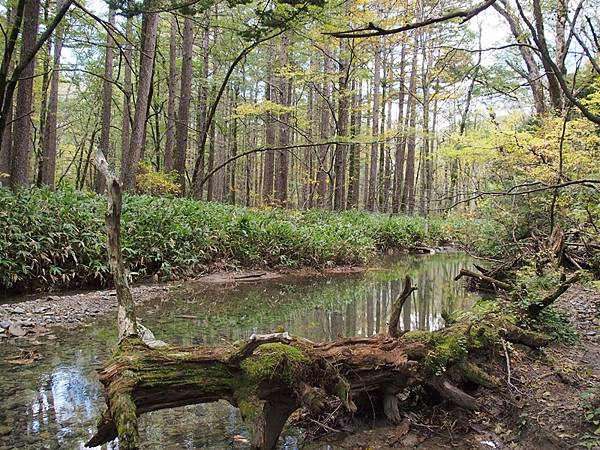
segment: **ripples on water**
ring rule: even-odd
[[[470,266],[470,259],[462,255],[435,255],[420,257],[411,256],[384,260],[367,273],[313,278],[287,278],[283,281],[217,288],[191,283],[146,302],[139,314],[160,339],[179,345],[232,341],[247,337],[253,333],[270,332],[279,327],[316,341],[331,340],[339,336],[370,336],[384,331],[392,303],[401,290],[404,277],[409,274],[419,289],[402,311],[401,324],[403,329],[435,330],[444,324],[440,313],[469,309],[477,298],[452,280],[459,270]],[[115,322],[111,316],[75,332],[59,334],[58,339],[34,347],[44,358],[28,366],[14,366],[4,363],[5,357],[19,352],[15,346],[4,344],[0,350],[0,449],[82,449],[95,430],[96,419],[104,406],[101,387],[97,380],[96,369],[107,356],[115,341]],[[246,448],[248,435],[235,408],[223,401],[212,404],[196,405],[145,414],[139,422],[143,449],[217,449]],[[282,448],[298,449],[299,438],[292,429],[285,437]],[[20,347],[33,348],[30,342],[21,340]],[[118,449],[118,443],[111,443],[103,449]]]

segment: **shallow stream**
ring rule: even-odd
[[[137,313],[158,338],[177,345],[229,342],[247,337],[253,333],[268,332],[281,328],[316,341],[331,340],[339,336],[370,336],[384,331],[391,304],[401,290],[404,277],[409,274],[419,289],[404,307],[401,320],[403,329],[435,330],[443,325],[441,313],[468,309],[477,297],[452,280],[461,268],[469,268],[471,260],[463,255],[440,254],[429,256],[407,256],[383,259],[365,273],[312,277],[284,277],[273,281],[232,285],[210,286],[196,282],[189,282],[147,300]],[[115,343],[115,319],[106,317],[75,331],[56,333],[56,340],[35,343],[22,339],[17,346],[4,343],[0,347],[0,449],[83,449],[86,441],[94,434],[96,419],[105,405],[96,371]],[[149,413],[140,420],[142,448],[151,450],[248,448],[247,434],[237,410],[224,401]],[[20,348],[33,349],[42,356],[40,360],[28,365],[10,365],[5,359],[19,353]],[[299,448],[302,437],[298,430],[290,430],[284,437],[283,449]],[[102,448],[118,449],[117,442]]]

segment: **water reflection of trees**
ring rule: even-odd
[[[470,307],[475,297],[464,290],[461,284],[453,281],[454,276],[463,268],[470,264],[469,260],[462,256],[437,255],[432,257],[406,258],[385,266],[386,270],[370,272],[361,277],[333,277],[309,283],[300,282],[293,285],[277,284],[269,287],[239,292],[237,298],[231,299],[227,311],[217,311],[203,318],[194,308],[194,302],[187,302],[176,309],[178,314],[198,314],[199,320],[171,320],[167,314],[160,332],[163,337],[184,344],[193,344],[223,340],[231,341],[247,337],[253,333],[268,332],[282,326],[292,333],[316,340],[331,340],[341,336],[370,336],[385,331],[392,303],[401,291],[404,277],[409,274],[419,288],[403,309],[401,325],[405,329],[435,330],[443,326],[442,311],[452,312]]]
[[[344,302],[345,306],[333,310],[319,309],[300,311],[292,316],[288,322],[289,329],[299,334],[321,340],[331,340],[341,336],[371,336],[385,331],[393,302],[402,290],[404,272],[402,267],[396,270],[396,279],[374,280],[367,281],[366,289],[358,291],[358,295],[345,302],[342,297],[339,302]],[[461,285],[453,281],[454,276],[468,262],[462,259],[445,260],[443,264],[422,264],[419,270],[413,270],[412,276],[414,281],[419,288],[402,310],[402,328],[408,330],[418,329],[425,330],[434,330],[443,326],[442,311],[452,312],[466,309],[472,305],[474,297],[464,290]],[[310,326],[315,322],[321,325],[317,330]],[[346,291],[339,289],[340,294]]]

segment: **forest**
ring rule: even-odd
[[[0,0],[0,371],[0,448],[204,449],[347,448],[598,448],[600,444],[600,5],[598,0],[126,0]]]

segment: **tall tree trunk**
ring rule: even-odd
[[[232,93],[231,110],[231,114],[233,117],[231,120],[230,135],[229,135],[231,142],[231,150],[230,157],[235,158],[238,153],[238,120],[235,113],[238,103],[239,92],[237,87],[235,87]],[[236,169],[237,165],[235,160],[230,163],[229,192],[229,201],[232,205],[236,205],[236,196],[237,192],[236,183]]]
[[[367,209],[369,193],[369,180],[370,168],[369,159],[365,158],[364,170],[363,175],[363,198],[362,202],[365,209]],[[366,96],[367,102],[370,97],[372,82],[370,84],[368,79],[366,82]],[[372,115],[367,113],[366,120],[365,129],[370,131],[371,127],[371,119]]]
[[[9,175],[11,171],[12,125],[7,125],[2,135],[0,146],[0,186],[10,183],[10,179]],[[11,26],[10,31],[12,35],[13,28],[20,27],[21,24],[13,23],[17,20],[21,21],[22,17],[17,17],[17,7],[9,7],[7,11],[7,21]],[[2,67],[7,73],[12,71],[14,67],[14,61],[10,49],[4,48],[4,59],[2,63]],[[13,116],[13,102],[12,98],[6,106],[5,115],[5,124],[11,124]],[[14,43],[16,43],[16,36]]]
[[[126,20],[126,42],[124,47],[123,86],[124,97],[123,98],[123,107],[121,129],[121,178],[123,177],[122,173],[125,166],[125,162],[128,157],[129,151],[131,120],[131,105],[133,89],[132,86],[132,72],[133,50],[131,42],[133,35],[133,19],[129,16]]]
[[[192,86],[192,68],[193,46],[193,23],[191,17],[186,15],[184,19],[184,24],[182,48],[182,68],[178,115],[176,123],[175,148],[173,153],[174,159],[174,168],[178,175],[179,183],[181,187],[181,194],[185,196],[186,186],[186,164],[188,137],[189,115]]]
[[[345,141],[347,138],[347,133],[349,110],[348,84],[349,80],[349,63],[347,52],[348,50],[343,39],[340,43],[339,68],[338,107],[337,136],[337,141]],[[335,153],[335,163],[334,209],[339,210],[345,209],[346,154],[348,145],[345,143],[337,143]]]
[[[379,151],[379,161],[377,187],[377,202],[376,209],[382,212],[385,212],[385,198],[386,194],[385,187],[385,181],[386,173],[385,169],[386,161],[386,144],[383,139],[378,143]],[[387,120],[386,121],[388,89],[388,63],[387,54],[383,56],[382,67],[383,78],[381,84],[381,96],[380,105],[381,103],[379,134],[380,138],[384,137]]]
[[[328,76],[331,70],[331,66],[332,62],[330,57],[326,54],[323,55],[323,77],[324,81],[322,85],[320,107],[320,138],[322,142],[329,138],[331,133],[330,126],[330,118],[331,112],[329,108],[329,103],[331,100],[331,88]],[[320,145],[318,153],[317,183],[318,205],[322,208],[326,208],[328,203],[327,190],[328,192],[329,170],[329,145]]]
[[[53,53],[53,39],[47,39],[45,52],[41,52],[42,68],[42,78],[40,96],[39,119],[37,136],[33,137],[34,150],[37,165],[36,184],[39,186],[43,185],[42,180],[42,174],[44,162],[44,155],[47,149],[46,139],[45,136],[47,132],[46,121],[48,113],[49,89],[53,67],[51,71],[50,61]],[[49,0],[44,0],[42,19],[42,25],[48,23],[49,4]],[[56,9],[60,9],[60,4]]]
[[[132,191],[135,189],[136,177],[142,153],[150,95],[151,85],[153,74],[159,16],[159,13],[147,13],[144,18],[146,22],[141,52],[140,65],[135,109],[130,142],[127,155],[123,158],[121,175],[124,189]]]
[[[110,165],[114,164],[114,157],[110,142],[110,137],[113,83],[113,51],[114,41],[110,31],[107,34],[107,44],[105,54],[105,65],[102,96],[102,114],[101,112],[102,122],[100,136],[99,149],[103,154],[106,160]],[[97,173],[95,184],[96,192],[103,193],[106,189],[106,180],[103,174]],[[109,8],[108,22],[111,26],[115,24],[115,9]]]
[[[415,38],[409,89],[408,112],[410,116],[408,130],[406,166],[403,194],[402,196],[401,211],[409,214],[413,214],[415,205],[414,198],[415,170],[416,124],[416,81],[417,65],[418,43]]]
[[[8,126],[2,137],[2,141],[0,147],[0,187],[10,182],[10,178],[9,175],[11,171],[11,158],[12,136],[12,127]],[[7,111],[7,120],[10,124],[13,116],[13,112],[12,101],[10,107]]]
[[[558,112],[562,111],[563,105],[563,101],[561,88],[557,78],[549,62],[543,57],[542,61],[548,82],[548,88],[553,109]],[[549,53],[545,33],[544,20],[540,0],[532,0],[533,17],[538,41],[546,53]]]
[[[382,211],[389,211],[391,206],[392,180],[391,169],[392,171],[391,150],[387,142],[381,144],[383,148],[382,154],[385,159],[384,164],[384,168],[383,187],[381,199]],[[386,84],[388,92],[387,97],[387,102],[385,128],[388,135],[391,134],[392,124],[392,106],[393,102],[392,97],[393,86],[392,75],[393,59],[390,54],[388,70],[386,77]]]
[[[57,125],[58,104],[60,73],[60,61],[63,44],[64,26],[59,25],[55,32],[53,54],[53,65],[52,76],[50,84],[50,91],[47,111],[41,161],[40,174],[40,180],[42,184],[53,187],[55,183],[55,179],[57,148]],[[56,6],[59,11],[62,2],[58,1]],[[111,72],[112,70],[112,60],[111,62]],[[114,11],[113,13],[113,22],[114,20]]]
[[[433,211],[439,211],[440,206],[433,197],[433,192],[437,181],[436,177],[438,169],[441,165],[437,156],[437,151],[439,143],[438,137],[436,135],[438,119],[438,106],[437,89],[432,96],[436,99],[433,102],[432,123],[430,133],[432,137],[430,144],[430,151],[432,160],[430,165],[431,171],[430,176],[430,180],[428,188],[429,208]]]
[[[207,166],[207,173],[211,173],[214,167],[215,151],[216,131],[216,127],[214,121],[210,126],[209,137],[210,139],[209,144],[209,148]],[[207,181],[207,196],[206,201],[213,201],[214,185],[214,178],[212,175]]]
[[[537,115],[540,116],[545,114],[547,109],[544,92],[544,88],[541,81],[542,77],[532,49],[528,47],[531,43],[510,6],[507,0],[503,0],[492,5],[505,19],[508,24],[513,35],[517,42],[524,45],[519,46],[519,51],[527,69],[526,78],[531,90],[534,102],[534,108]]]
[[[569,5],[569,0],[557,0],[556,13],[556,25],[555,40],[556,64],[565,76],[567,72],[565,62],[568,50],[565,39],[565,35],[568,9]]]
[[[31,145],[31,119],[33,100],[33,89],[35,69],[35,57],[27,65],[21,74],[18,82],[15,112],[15,120],[13,124],[13,146],[11,152],[11,187],[16,188],[30,183]],[[23,15],[23,27],[21,49],[20,54],[23,59],[33,51],[37,40],[38,22],[40,6],[40,0],[25,0]]]
[[[392,213],[398,213],[400,209],[400,203],[402,191],[402,187],[404,180],[404,165],[405,159],[406,129],[403,125],[405,120],[404,115],[404,106],[406,94],[405,79],[406,72],[405,68],[406,56],[406,44],[403,42],[401,51],[400,60],[399,89],[398,114],[398,135],[395,141],[396,145],[394,175],[394,184],[392,202]]]
[[[209,70],[209,42],[210,38],[208,17],[207,13],[203,29],[202,48],[202,76],[199,81],[198,92],[198,104],[196,125],[198,136],[197,135],[196,157],[198,161],[198,170],[196,175],[201,181],[204,176],[204,153],[203,142],[205,142],[205,136],[208,132],[207,127],[208,84]],[[202,199],[203,183],[194,183],[195,192],[194,197],[198,199]]]
[[[276,198],[280,206],[287,206],[288,200],[288,182],[289,160],[289,150],[284,148],[290,145],[290,125],[291,115],[288,110],[291,104],[292,86],[292,80],[285,75],[281,76],[278,84],[279,88],[280,104],[285,110],[279,117],[280,124],[279,129],[279,147],[277,164],[278,168],[276,175]],[[280,52],[280,58],[281,70],[285,72],[285,70],[289,63],[288,53],[289,51],[289,38],[287,34],[283,34],[281,39]]]
[[[421,70],[421,85],[423,97],[422,103],[423,115],[422,134],[423,132],[422,147],[421,170],[421,185],[419,203],[419,211],[421,216],[426,216],[429,209],[429,197],[431,170],[430,141],[429,132],[430,84],[429,76],[433,59],[431,54],[428,54],[427,49],[428,35],[424,33],[421,42],[422,63]]]
[[[177,32],[178,28],[176,15],[172,13],[170,16],[169,54],[169,76],[167,82],[168,97],[167,110],[167,126],[165,135],[164,168],[166,172],[171,172],[174,168],[173,148],[175,136],[176,124],[176,95],[178,77],[177,74]]]
[[[267,204],[271,203],[273,199],[274,179],[275,150],[267,150],[264,155],[264,170],[263,175],[262,198],[263,203]],[[265,98],[267,102],[274,102],[276,93],[273,76],[273,62],[275,55],[273,44],[269,43],[267,55],[268,60],[267,62],[265,86]],[[266,116],[265,121],[265,141],[266,147],[274,147],[276,139],[276,131],[273,113],[269,111]]]
[[[303,174],[304,190],[303,206],[307,208],[312,208],[313,204],[315,185],[314,159],[317,147],[307,146],[304,151],[305,170]],[[315,102],[315,89],[313,84],[309,83],[307,87],[308,92],[307,109],[308,124],[307,137],[313,142],[315,138],[315,131],[317,124],[315,117],[316,113]],[[310,61],[310,70],[311,74],[316,74],[317,70],[316,58],[312,54]]]
[[[360,143],[352,143],[350,146],[348,190],[347,209],[357,208],[360,194]],[[355,80],[352,80],[352,99],[350,133],[352,141],[360,134],[361,122],[361,115],[360,108],[362,101],[361,97],[362,83],[360,80],[358,83],[358,90]]]
[[[379,144],[375,142],[378,138],[379,132],[380,100],[380,87],[381,81],[380,77],[381,65],[381,50],[378,42],[375,49],[374,62],[373,93],[372,120],[372,136],[373,142],[371,145],[370,172],[369,179],[369,188],[367,209],[373,211],[376,209],[377,196],[378,166],[378,160]]]

